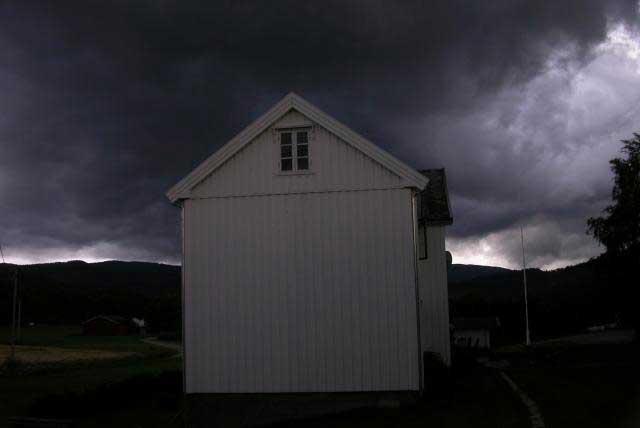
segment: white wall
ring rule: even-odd
[[[419,387],[414,264],[411,193],[409,189],[311,193],[283,195],[196,199],[184,201],[184,279],[186,392],[204,392],[257,392],[395,390],[415,390]],[[211,180],[206,187],[209,196],[214,193],[268,191],[275,189],[270,171],[257,171],[248,182],[227,183],[227,178]],[[371,173],[383,180],[390,179],[387,173],[368,169],[351,176],[323,172],[312,179],[342,187],[342,179],[351,184],[367,183]],[[259,169],[260,165],[238,163],[229,167],[229,174]],[[262,176],[267,182],[264,188],[257,187]]]
[[[427,231],[427,245],[428,259],[418,260],[419,281],[420,285],[421,333],[421,343],[423,351],[434,352],[440,355],[446,364],[451,364],[450,345],[448,295],[447,272],[445,246],[445,226],[428,226]]]

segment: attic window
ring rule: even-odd
[[[280,145],[280,172],[308,171],[310,166],[309,155],[309,128],[303,129],[289,129],[280,131],[279,135]]]

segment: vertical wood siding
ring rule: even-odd
[[[421,336],[421,344],[424,351],[438,353],[446,364],[451,364],[450,348],[448,290],[447,269],[445,247],[445,226],[435,226],[427,228],[427,249],[428,259],[418,260],[421,322],[420,326]],[[430,379],[425,379],[426,383]]]
[[[395,188],[405,187],[404,180],[395,174],[320,126],[314,126],[313,139],[309,145],[311,165],[311,173],[299,175],[280,175],[276,173],[279,154],[279,145],[274,136],[273,130],[278,126],[277,122],[269,131],[264,132],[206,179],[192,191],[194,197],[244,196],[251,195],[282,194],[344,190]],[[282,118],[283,126],[296,119],[291,113]]]
[[[186,392],[296,392],[380,390],[418,390],[418,361],[411,195],[410,189],[395,189],[187,200],[184,204],[184,279]],[[349,174],[345,171],[342,175],[332,172],[322,179],[338,184]],[[233,183],[248,192],[256,186],[257,174],[248,182]],[[249,162],[237,162],[243,173],[260,167]],[[362,170],[350,178],[351,182],[371,179]],[[373,171],[376,178],[391,179],[380,172]],[[226,180],[216,181],[216,186],[225,186]]]

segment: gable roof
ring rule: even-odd
[[[295,94],[291,92],[273,107],[214,153],[168,191],[166,195],[172,203],[189,198],[192,189],[265,130],[291,110],[296,110],[326,129],[339,137],[344,141],[406,180],[408,187],[424,188],[428,182],[428,178],[399,160]]]
[[[449,200],[448,190],[446,182],[446,176],[444,168],[440,169],[431,169],[419,171],[429,179],[428,185],[420,192],[420,202],[418,220],[426,222],[429,225],[451,225],[453,222]]]

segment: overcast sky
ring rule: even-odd
[[[376,1],[269,2],[241,3],[170,1],[6,1],[0,3],[0,239],[7,261],[25,263],[78,259],[90,261],[109,259],[179,262],[179,211],[164,198],[165,190],[291,90],[296,92],[415,168],[446,167],[455,221],[446,238],[455,262],[517,267],[519,260],[519,227],[524,226],[529,264],[548,269],[583,261],[603,251],[585,232],[585,221],[609,203],[612,181],[608,160],[618,154],[621,140],[640,130],[640,48],[638,1],[537,0],[400,2]]]

